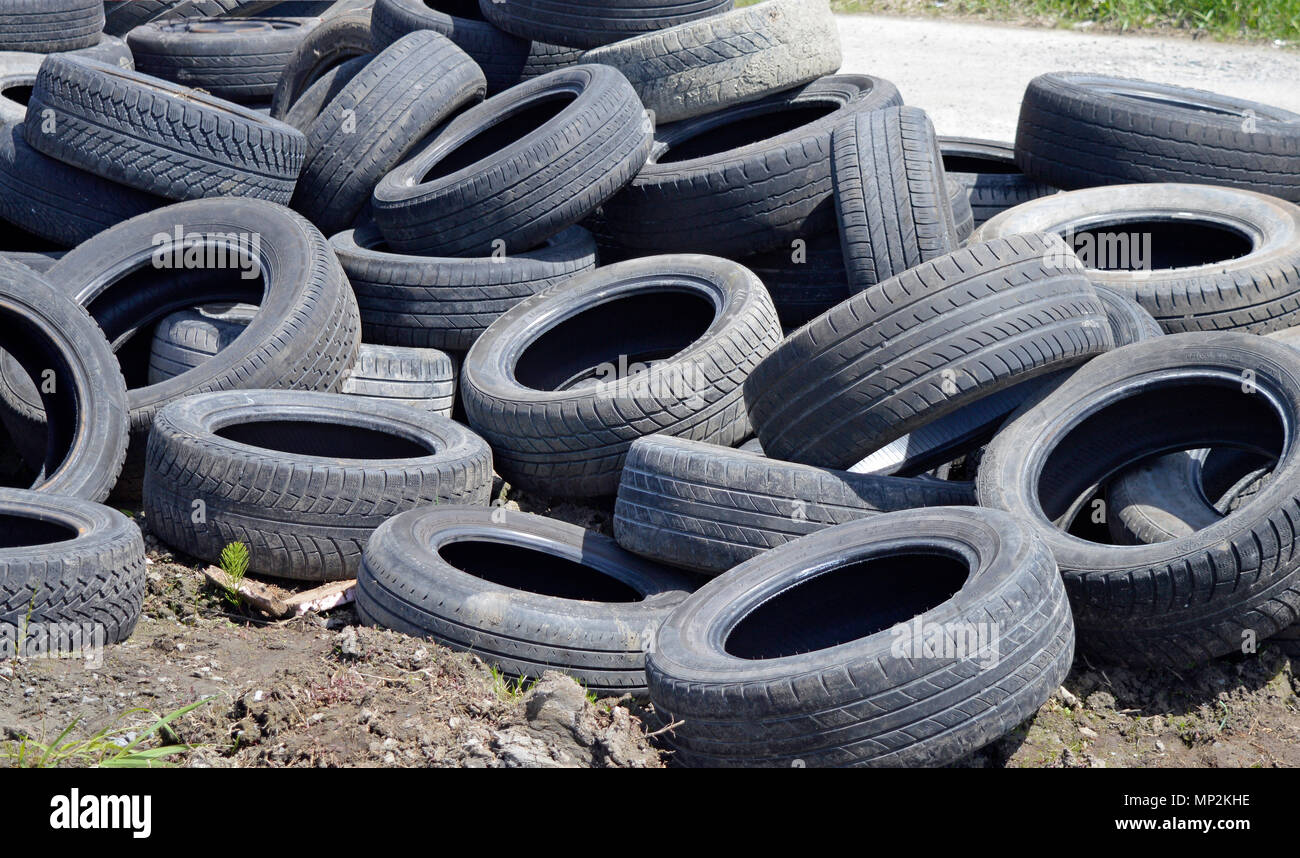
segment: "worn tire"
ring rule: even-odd
[[[475,653],[511,677],[537,678],[548,669],[562,670],[600,696],[645,693],[645,654],[661,622],[685,597],[694,584],[687,576],[628,554],[607,537],[567,523],[511,511],[502,522],[494,511],[448,507],[417,510],[391,518],[374,533],[358,576],[357,609],[363,622],[433,639],[451,648]],[[590,576],[574,576],[571,564],[580,564]]]
[[[87,658],[96,644],[124,642],[132,633],[140,616],[146,585],[145,545],[139,528],[129,517],[114,509],[81,499],[7,488],[0,490],[0,628],[8,627],[5,639],[17,643],[16,627],[27,626],[29,635],[35,637],[52,630],[40,627],[65,623],[78,626],[84,635],[78,648]]]
[[[46,121],[25,125],[27,141],[33,148],[76,167],[145,192],[176,200],[216,196],[243,196],[287,203],[302,165],[306,143],[300,131],[235,105],[141,74],[89,60],[56,55],[44,61],[28,107],[35,117],[51,109],[54,130],[46,134]]]
[[[601,208],[601,222],[612,243],[634,255],[693,251],[735,257],[776,249],[835,229],[830,159],[832,128],[850,115],[902,104],[897,88],[886,80],[860,75],[827,77],[800,88],[706,116],[659,128],[649,161],[628,186]]]
[[[153,21],[191,18],[218,17],[237,12],[244,8],[260,4],[263,0],[104,0],[106,22],[104,28],[105,32],[122,38],[132,30]]]
[[[0,51],[19,51],[35,53],[65,52],[90,47],[98,43],[105,24],[103,0],[0,0]]]
[[[429,255],[472,256],[525,252],[587,216],[632,179],[647,159],[653,140],[637,97],[620,73],[599,65],[579,65],[527,81],[455,117],[425,148],[386,176],[374,191],[373,217],[391,247],[401,252]],[[490,153],[476,158],[476,150]]]
[[[1057,370],[1069,368],[1113,347],[1113,338],[1102,305],[1082,268],[1055,235],[1025,235],[971,246],[922,265],[857,294],[795,332],[758,366],[745,383],[746,406],[764,450],[775,458],[846,469],[888,443],[994,393]],[[1054,265],[1044,261],[1053,250],[1066,251]]]
[[[623,548],[650,559],[709,575],[717,575],[763,552],[823,528],[890,511],[931,506],[974,505],[973,484],[860,475],[774,460],[747,452],[665,435],[651,435],[632,443],[621,474],[613,523],[615,538]]]
[[[534,250],[501,258],[435,257],[403,255],[390,251],[374,223],[364,220],[356,229],[337,234],[330,241],[349,278],[360,308],[363,337],[369,343],[466,351],[497,317],[524,299],[596,266],[596,245],[590,234],[576,225],[561,232]]]
[[[251,572],[301,580],[343,580],[355,577],[368,536],[387,519],[409,509],[437,504],[486,504],[491,494],[492,464],[488,444],[460,425],[424,410],[326,393],[260,390],[219,392],[189,397],[160,410],[149,438],[143,503],[150,530],[170,546],[215,564],[228,543],[241,541],[249,548]],[[195,521],[194,509],[203,508],[205,520]]]
[[[851,292],[858,292],[960,248],[960,244],[933,125],[923,110],[905,105],[858,114],[837,125],[832,136],[831,170],[836,214]]]
[[[314,222],[328,236],[350,227],[373,194],[376,184],[447,118],[469,104],[480,101],[486,91],[483,74],[469,56],[442,35],[419,30],[398,40],[369,62],[324,109],[307,130],[307,157],[293,199],[293,207]]]
[[[283,121],[305,133],[328,105],[343,89],[375,56],[371,54],[365,54],[348,60],[330,69],[313,82],[294,103],[284,116]]]
[[[1089,74],[1052,73],[1031,80],[1022,102],[1015,147],[1017,163],[1028,176],[1059,188],[1074,189],[1117,184],[1174,182],[1230,186],[1300,202],[1300,114],[1254,102],[1187,88]]]
[[[938,141],[950,186],[961,189],[972,212],[975,228],[1001,212],[1037,198],[1057,193],[1058,189],[1027,178],[1016,164],[1014,147],[1010,144],[978,139],[940,136]]]
[[[668,123],[707,114],[779,93],[836,73],[842,62],[838,31],[827,0],[767,0],[762,3],[630,38],[588,51],[582,61],[613,66],[626,76],[657,123]]]
[[[1138,302],[1169,332],[1237,329],[1261,334],[1300,323],[1300,206],[1249,191],[1200,185],[1152,184],[1087,189],[1037,199],[997,216],[978,229],[972,240],[979,241],[1030,231],[1068,233],[1073,223],[1090,222],[1092,231],[1073,235],[1077,247],[1096,234],[1094,255],[1104,254],[1103,237],[1113,234],[1115,251],[1123,256],[1119,238],[1129,240],[1129,262],[1136,265],[1138,254],[1151,270],[1102,270],[1090,267],[1089,278]],[[1150,236],[1143,253],[1132,252],[1135,239]]]
[[[353,10],[324,21],[307,34],[288,61],[273,95],[270,114],[272,118],[283,120],[303,94],[330,71],[355,58],[372,54],[371,43],[370,10]]]
[[[738,264],[712,257],[686,255],[632,260],[580,275],[519,303],[496,320],[471,348],[461,373],[462,396],[469,422],[492,443],[500,475],[513,486],[563,498],[614,495],[627,448],[638,437],[660,432],[730,446],[750,435],[740,388],[755,364],[774,348],[782,336],[771,301],[757,278]],[[653,361],[643,374],[632,373],[634,363]]]
[[[734,0],[671,0],[649,3],[638,0],[505,0],[500,3],[488,0],[479,4],[483,16],[501,29],[523,38],[540,40],[573,47],[590,48],[669,28],[732,10]]]
[[[666,722],[681,722],[667,735],[676,763],[687,766],[940,766],[959,760],[1005,734],[1033,715],[1067,676],[1073,654],[1074,632],[1068,603],[1049,549],[1025,524],[997,511],[948,507],[885,514],[830,528],[764,553],[707,584],[670,615],[646,661],[651,699]],[[940,628],[944,643],[933,651],[924,644]]]
[[[1081,646],[1095,654],[1133,664],[1185,666],[1240,650],[1243,632],[1252,631],[1261,640],[1295,622],[1300,612],[1300,568],[1291,523],[1299,517],[1300,465],[1291,417],[1300,406],[1300,353],[1266,338],[1234,333],[1193,332],[1166,336],[1118,349],[1086,364],[1052,392],[1013,415],[985,451],[976,480],[979,504],[1006,510],[1030,524],[1052,548],[1069,592]],[[1184,538],[1140,546],[1110,546],[1087,541],[1063,532],[1079,510],[1107,480],[1141,460],[1170,451],[1231,446],[1274,456],[1285,449],[1270,479],[1249,502],[1217,523]],[[1244,377],[1260,395],[1245,392]]]

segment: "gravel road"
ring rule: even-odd
[[[1300,112],[1300,51],[1175,38],[1094,34],[1069,30],[1049,30],[931,20],[920,20],[864,15],[837,15],[844,49],[844,73],[873,73],[896,83],[907,102],[928,110],[940,134],[1013,140],[1021,96],[1027,83],[1038,74],[1051,71],[1090,71],[1200,88],[1259,101]]]

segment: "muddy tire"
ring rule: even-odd
[[[768,459],[751,453],[664,435],[652,435],[632,443],[620,479],[614,519],[614,537],[623,548],[662,563],[714,576],[766,551],[817,530],[885,512],[931,506],[971,505],[975,502],[972,484],[859,475]]]
[[[1098,656],[1135,664],[1187,666],[1239,650],[1246,630],[1263,639],[1292,624],[1300,613],[1300,577],[1289,522],[1296,520],[1300,457],[1296,453],[1290,416],[1300,404],[1300,353],[1270,339],[1235,333],[1196,332],[1166,336],[1119,349],[1090,361],[1049,394],[1014,414],[986,449],[976,480],[979,504],[1008,511],[1029,524],[1052,548],[1069,592],[1081,646]],[[1280,457],[1271,477],[1249,503],[1214,524],[1183,538],[1139,546],[1111,546],[1083,540],[1064,531],[1099,487],[1141,460],[1169,451],[1229,447]]]
[[[181,200],[212,196],[243,196],[288,203],[302,165],[306,143],[300,131],[240,107],[145,75],[89,60],[56,55],[44,61],[28,106],[33,116],[45,116],[44,111],[53,111],[48,119],[24,127],[28,143],[36,150],[99,176],[158,196]]]
[[[596,266],[596,246],[590,234],[576,225],[561,232],[534,250],[501,258],[481,257],[430,257],[392,253],[374,223],[364,220],[357,228],[335,235],[330,241],[349,278],[360,307],[364,339],[371,343],[461,351],[468,350],[493,321],[520,301]]]
[[[355,577],[368,536],[385,520],[405,510],[437,504],[487,504],[492,487],[492,456],[485,442],[460,425],[421,409],[324,393],[265,391],[230,391],[193,396],[161,410],[149,438],[143,502],[151,531],[172,547],[213,563],[227,544],[238,541],[250,548],[250,572],[300,580],[342,580]]]
[[[484,76],[469,56],[440,34],[420,30],[398,40],[369,62],[324,109],[307,130],[307,157],[293,199],[293,207],[315,222],[327,236],[351,227],[370,198],[377,184],[441,123],[467,105],[481,100],[485,92]]]
[[[13,627],[27,625],[34,637],[40,624],[74,624],[84,629],[79,648],[88,654],[96,644],[124,642],[132,633],[140,616],[146,585],[145,545],[139,528],[130,518],[112,508],[75,498],[14,489],[0,489],[0,627],[11,627],[5,638],[14,642]]]
[[[664,720],[681,722],[667,737],[681,766],[939,766],[956,761],[1014,729],[1048,699],[1069,671],[1075,638],[1069,605],[1049,549],[1027,526],[1002,512],[948,507],[885,514],[830,528],[764,553],[707,584],[670,615],[646,661],[651,698]],[[973,633],[949,652],[927,652],[923,637],[937,627],[963,624]]]
[[[416,510],[389,519],[373,534],[358,577],[357,610],[363,622],[433,639],[451,648],[475,653],[510,676],[536,678],[549,668],[563,671],[600,696],[646,693],[645,654],[660,624],[694,586],[689,577],[624,552],[612,539],[574,525],[523,513],[447,507]]]
[[[492,443],[500,475],[515,487],[559,497],[613,496],[628,447],[638,437],[659,432],[732,447],[750,434],[740,387],[756,363],[774,348],[782,335],[769,297],[756,277],[738,264],[712,257],[680,256],[631,260],[581,275],[519,303],[493,323],[468,353],[460,380],[468,421]]]
[[[3,373],[0,377],[0,415],[27,463],[40,472],[33,487],[42,492],[95,501],[105,500],[118,478],[127,451],[127,388],[107,340],[87,312],[43,276],[19,264],[0,261],[0,329],[4,329]],[[15,387],[28,393],[38,408],[52,416],[48,434],[44,422],[36,428],[29,413],[16,409]]]
[[[1116,184],[1173,182],[1229,186],[1300,202],[1300,114],[1254,102],[1182,87],[1087,74],[1052,73],[1031,80],[1022,103],[1015,146],[1017,162],[1028,176],[1058,188],[1074,189]]]
[[[1079,264],[1066,255],[1050,267],[1045,261],[1052,249],[1065,250],[1064,242],[1053,235],[1030,235],[974,245],[922,265],[850,298],[791,335],[753,372],[745,384],[745,401],[763,450],[775,458],[846,469],[892,441],[993,394],[1051,372],[1075,366],[1114,346],[1104,309]]]
[[[837,72],[842,61],[838,31],[827,0],[769,0],[759,4],[623,40],[587,51],[582,62],[606,64],[618,69],[626,76],[657,123],[669,123],[711,113],[791,89]]]
[[[611,242],[633,255],[694,252],[734,257],[787,247],[792,241],[835,231],[830,159],[832,128],[851,115],[902,104],[897,88],[886,80],[860,75],[831,76],[786,93],[658,129],[650,159],[633,181],[601,209],[601,220]]]
[[[1072,223],[1094,223],[1091,232],[1078,232],[1074,241],[1094,283],[1106,286],[1139,303],[1170,333],[1200,330],[1239,330],[1262,334],[1300,323],[1300,207],[1282,200],[1242,190],[1201,185],[1151,184],[1087,189],[1040,198],[1003,213],[979,228],[971,240],[980,241],[1031,231],[1067,233]],[[1143,270],[1101,270],[1099,266],[1131,265]]]

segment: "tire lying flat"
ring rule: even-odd
[[[213,563],[230,542],[241,541],[250,549],[250,571],[298,580],[342,580],[355,577],[368,536],[385,520],[408,509],[436,504],[487,504],[492,486],[492,456],[485,442],[460,425],[421,409],[331,394],[296,391],[228,391],[188,397],[161,410],[150,435],[144,492],[149,528],[168,544]]]
[[[624,552],[609,538],[570,524],[518,512],[447,507],[419,509],[392,518],[379,527],[367,548],[358,579],[357,610],[363,622],[434,639],[455,649],[472,651],[510,676],[536,678],[549,669],[562,670],[599,695],[645,694],[645,654],[661,622],[694,586],[689,577]]]
[[[980,139],[940,136],[939,143],[949,183],[961,188],[971,210],[975,228],[1008,209],[1040,197],[1056,193],[1058,189],[1027,178],[1016,164],[1013,144]]]
[[[105,26],[104,6],[101,0],[0,0],[0,50],[39,53],[65,52],[90,47],[97,43]]]
[[[560,45],[591,48],[720,14],[733,8],[733,0],[663,0],[652,5],[636,0],[511,0],[505,4],[488,1],[479,4],[484,17],[502,30],[526,39],[538,39]],[[411,5],[415,0],[397,0],[403,5]],[[394,0],[380,0],[382,4]]]
[[[706,584],[667,618],[646,661],[651,699],[666,722],[682,722],[667,735],[677,763],[687,766],[938,766],[958,760],[1013,729],[1043,704],[1068,673],[1073,653],[1074,631],[1068,602],[1049,549],[1026,525],[999,511],[970,508],[937,508],[880,515],[827,529],[766,552]],[[927,648],[937,629],[941,645]]]

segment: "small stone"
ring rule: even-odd
[[[1057,692],[1057,695],[1065,705],[1071,708],[1078,708],[1081,704],[1079,698],[1063,686],[1060,686]]]
[[[1104,691],[1096,691],[1089,695],[1087,699],[1087,707],[1094,710],[1113,710],[1115,707],[1115,698],[1111,693]]]
[[[1079,733],[1086,738],[1096,740],[1100,735],[1094,730],[1086,726],[1079,726]]]
[[[348,626],[336,636],[336,645],[341,657],[351,659],[360,659],[364,653],[355,627]]]

